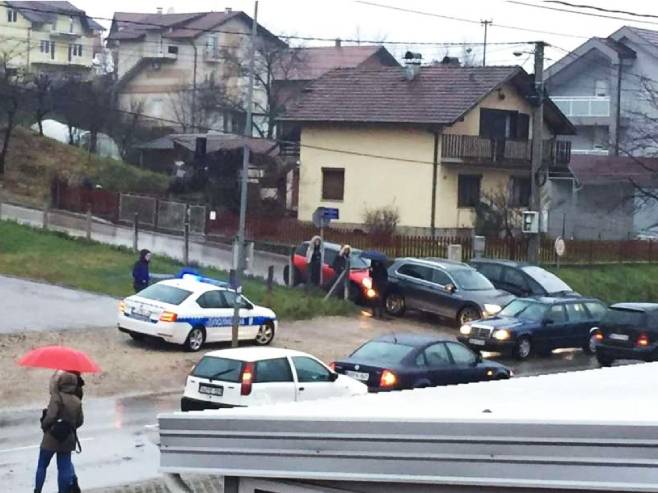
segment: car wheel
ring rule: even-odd
[[[145,335],[140,333],[130,332],[129,334],[132,339],[136,341],[142,341],[145,339]]]
[[[532,344],[530,338],[525,335],[518,340],[514,350],[514,354],[517,359],[521,360],[525,360],[531,355],[532,351]]]
[[[466,306],[460,310],[457,316],[456,320],[459,326],[459,327],[475,320],[478,320],[482,318],[481,312],[478,308],[471,306]]]
[[[596,339],[594,334],[591,334],[589,338],[587,344],[583,346],[583,352],[591,355],[596,353]]]
[[[603,356],[598,354],[597,353],[596,358],[598,362],[601,367],[607,367],[611,366],[614,362],[614,359],[609,357]]]
[[[187,351],[194,352],[199,351],[204,344],[206,335],[204,327],[193,327],[190,331],[184,345]]]
[[[399,293],[394,291],[387,294],[385,300],[385,305],[386,311],[390,314],[394,316],[401,316],[405,313],[406,309],[406,303],[403,295]]]
[[[272,323],[267,323],[262,325],[259,330],[255,340],[255,344],[263,346],[271,343],[274,337],[275,331],[274,327]]]

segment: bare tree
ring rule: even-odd
[[[520,228],[522,219],[522,212],[520,207],[512,199],[508,189],[501,188],[484,193],[481,201],[475,208],[475,229],[477,234],[490,237],[499,237],[510,238],[514,237],[514,232]]]
[[[32,76],[29,87],[32,93],[32,99],[34,106],[34,116],[38,125],[39,135],[43,137],[43,121],[48,114],[53,110],[53,90],[54,80],[50,75],[43,73]]]

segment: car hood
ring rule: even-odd
[[[539,322],[531,321],[525,321],[512,317],[495,317],[484,320],[474,321],[472,325],[483,327],[500,328],[505,328],[514,329],[531,327],[539,325]]]
[[[496,304],[502,307],[512,301],[515,297],[506,291],[494,289],[488,289],[490,290],[467,291],[459,291],[458,293],[462,298],[470,300],[481,305],[488,304]]]
[[[494,368],[504,370],[508,372],[511,372],[510,368],[498,362],[486,359],[485,358],[482,362],[478,363],[478,367],[483,368]]]
[[[276,320],[277,318],[276,313],[269,308],[255,305],[252,311],[252,317],[258,317],[263,318],[269,320]]]

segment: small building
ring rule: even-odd
[[[309,222],[317,206],[338,207],[341,226],[360,227],[368,210],[389,207],[396,209],[399,215],[399,230],[418,234],[437,233],[449,234],[474,228],[476,206],[489,195],[500,192],[509,196],[514,207],[528,207],[530,186],[532,101],[536,100],[532,78],[521,67],[467,67],[444,64],[420,67],[413,62],[404,67],[388,67],[372,69],[337,69],[326,74],[305,89],[301,98],[282,120],[301,126],[301,144],[298,218]],[[544,149],[543,164],[551,172],[568,173],[570,144],[555,137],[574,132],[573,125],[549,99],[545,105]]]

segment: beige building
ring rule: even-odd
[[[314,83],[284,119],[302,125],[298,217],[309,221],[318,206],[339,208],[339,224],[355,226],[362,224],[367,211],[392,206],[399,212],[401,229],[421,233],[434,231],[448,233],[474,227],[474,206],[495,194],[505,193],[511,205],[521,208],[529,204],[530,184],[532,79],[521,67],[467,67],[440,65],[422,67],[411,65],[370,70],[339,69],[329,73]],[[545,104],[544,163],[551,173],[568,171],[570,144],[555,140],[555,135],[573,133],[573,127],[555,105],[549,101]]]
[[[12,69],[25,68],[30,71],[69,72],[89,73],[94,66],[94,55],[101,50],[100,35],[104,28],[87,16],[84,11],[65,1],[1,1],[0,6],[0,60]]]
[[[227,9],[221,12],[193,13],[162,13],[160,9],[156,14],[116,12],[107,40],[108,47],[114,51],[116,73],[119,85],[118,102],[121,109],[133,112],[137,108],[148,117],[151,125],[192,131],[194,126],[229,132],[241,132],[244,124],[243,106],[227,104],[223,107],[219,104],[216,112],[202,114],[201,88],[215,81],[226,91],[226,98],[234,102],[243,100],[246,93],[247,79],[244,74],[236,73],[234,65],[226,63],[227,51],[235,60],[248,60],[252,19],[244,13]],[[259,25],[258,34],[261,41],[286,46],[283,42]],[[264,92],[257,87],[255,95],[256,107],[263,104]]]

